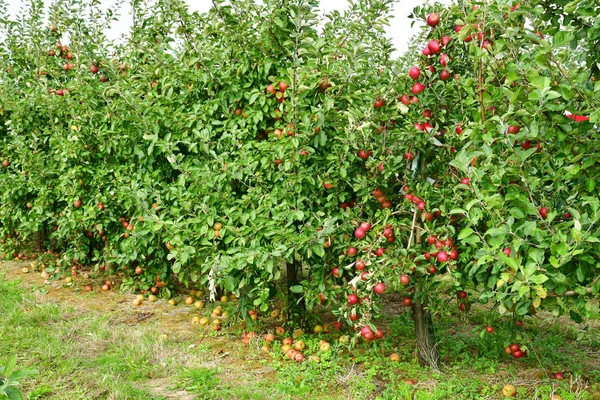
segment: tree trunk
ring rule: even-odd
[[[432,317],[427,305],[427,297],[421,298],[420,291],[418,284],[415,287],[415,294],[412,308],[414,317],[415,325],[416,342],[419,362],[422,366],[428,367],[435,371],[439,371],[439,350],[436,341]]]
[[[291,326],[297,326],[303,328],[308,325],[306,318],[307,317],[305,302],[301,293],[294,293],[290,288],[300,284],[300,279],[299,277],[301,269],[301,262],[295,258],[292,263],[286,263],[286,277],[288,292],[288,303],[289,317],[288,321]]]

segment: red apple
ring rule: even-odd
[[[413,80],[417,80],[420,76],[420,72],[421,73],[419,68],[415,66],[409,70],[409,75]]]
[[[437,260],[442,263],[444,263],[448,261],[449,257],[449,255],[444,251],[439,251],[437,255]]]
[[[509,134],[516,134],[520,131],[520,127],[515,125],[510,125],[507,130]]]
[[[355,268],[358,270],[364,270],[366,266],[364,262],[365,261],[359,260],[355,262]]]
[[[439,54],[441,51],[441,46],[439,41],[434,39],[433,39],[429,41],[427,46],[432,53],[435,54]]]
[[[383,283],[380,282],[376,284],[373,289],[376,294],[383,294],[385,290],[386,287],[385,286]]]
[[[412,93],[416,95],[424,91],[425,90],[425,86],[421,83],[415,83],[412,87]]]
[[[439,14],[435,13],[434,13],[427,15],[427,23],[429,26],[434,27],[438,25],[440,21],[440,19]]]
[[[348,302],[350,305],[354,305],[358,303],[359,300],[357,295],[353,294],[350,294],[348,297]]]
[[[539,211],[539,214],[542,219],[546,219],[548,215],[549,209],[545,207],[541,207]]]
[[[400,280],[401,284],[405,285],[409,285],[410,283],[410,277],[407,275],[402,275],[400,278]]]

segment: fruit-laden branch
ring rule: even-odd
[[[573,290],[569,290],[561,294],[558,294],[554,292],[548,292],[547,297],[557,298],[560,297],[573,297],[581,294]],[[592,282],[590,286],[590,287],[585,288],[586,294],[584,295],[588,295],[592,294],[593,290],[593,286],[600,280],[600,276],[597,276]]]

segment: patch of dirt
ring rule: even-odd
[[[154,358],[153,362],[163,366],[166,360],[170,360],[185,368],[204,368],[219,369],[219,379],[225,382],[246,382],[259,380],[273,380],[276,374],[273,368],[258,364],[262,357],[254,348],[240,354],[237,338],[222,332],[216,335],[203,327],[191,324],[191,317],[201,314],[195,308],[183,305],[172,306],[162,299],[153,303],[146,300],[138,307],[132,305],[136,295],[119,293],[116,288],[106,292],[100,289],[105,280],[118,280],[105,275],[95,279],[85,279],[81,276],[76,277],[72,283],[68,283],[64,280],[45,280],[31,268],[29,273],[23,273],[23,268],[29,266],[29,262],[8,261],[0,263],[0,270],[6,271],[6,278],[10,280],[19,280],[22,286],[34,294],[36,303],[51,304],[74,309],[64,318],[77,319],[91,313],[101,316],[109,316],[114,327],[113,338],[108,339],[139,341],[142,335],[150,331],[164,335],[164,340],[182,343],[177,346],[168,346],[160,340],[153,350]],[[141,384],[142,388],[160,397],[171,399],[193,400],[195,396],[180,388],[171,379],[164,378],[150,380]],[[85,341],[86,354],[78,355],[82,357],[97,355],[105,349],[107,340],[79,329],[66,333],[66,337],[79,342]],[[192,357],[189,349],[202,347],[201,357]],[[93,292],[85,292],[85,285],[93,285]]]

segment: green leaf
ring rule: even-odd
[[[570,310],[569,313],[571,319],[577,323],[582,323],[583,321],[583,319],[581,315],[576,312],[572,310]]]
[[[574,32],[561,30],[562,31],[557,32],[553,37],[553,46],[558,47],[562,46],[566,44],[575,39],[575,37]]]
[[[325,251],[323,247],[323,245],[319,244],[315,244],[317,245],[313,245],[312,248],[313,253],[317,255],[322,258],[325,256]]]
[[[469,236],[474,232],[472,228],[467,227],[462,230],[461,231],[458,236],[458,240],[461,240]]]
[[[10,356],[6,363],[4,373],[6,376],[10,376],[14,370],[15,367],[17,362],[17,356],[14,354]]]
[[[289,288],[292,293],[303,293],[304,291],[304,289],[302,285],[294,285],[296,286],[292,286]]]

